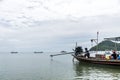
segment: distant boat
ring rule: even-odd
[[[68,53],[66,51],[62,51],[59,53]]]
[[[38,51],[33,52],[36,54],[37,53],[43,53],[43,51],[37,52]]]
[[[19,53],[15,51],[16,52],[12,51],[14,52],[11,52],[11,54],[16,54]]]

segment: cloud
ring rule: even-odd
[[[37,20],[45,20],[58,19],[62,19],[69,15],[71,15],[77,17],[90,16],[105,15],[109,15],[118,13],[120,10],[119,0],[99,0],[101,1],[97,0],[90,0],[92,1],[86,0],[59,0],[55,1],[51,0],[19,0],[21,1],[14,0],[6,1],[8,0],[4,1],[3,1],[0,7],[1,9],[1,16],[3,16],[10,19],[15,19],[16,21],[16,18],[25,15],[23,16],[27,17]]]
[[[120,17],[119,12],[120,7],[118,2],[120,1],[116,0],[89,0],[55,0],[57,1],[49,0],[19,0],[21,1],[13,0],[9,1],[5,0],[1,3],[0,8],[0,42],[1,46],[0,47],[0,51],[34,51],[36,50],[53,51],[67,50],[71,51],[71,49],[75,47],[75,42],[78,42],[78,45],[80,45],[84,47],[90,47],[90,39],[92,38],[96,38],[96,32],[98,31],[100,32],[99,37],[100,41],[102,41],[104,37],[109,37],[118,36],[120,27],[119,29],[120,23],[119,25]]]
[[[36,50],[43,49],[47,51],[54,50],[52,51],[58,50],[62,50],[66,49],[71,50],[72,47],[74,47],[76,41],[77,42],[79,43],[77,44],[86,47],[90,47],[90,39],[95,38],[96,38],[96,32],[99,31],[100,33],[100,40],[103,40],[104,37],[108,37],[119,36],[119,24],[120,26],[119,22],[118,24],[120,17],[115,15],[116,16],[101,16],[85,17],[77,19],[77,21],[72,21],[68,19],[64,20],[59,20],[37,21],[33,21],[32,25],[29,27],[8,28],[8,27],[1,26],[0,36],[1,36],[0,43],[2,44],[1,46],[1,50],[24,50],[22,51]],[[6,44],[3,44],[4,43]],[[89,46],[86,46],[87,45]],[[11,46],[13,47],[10,47]]]

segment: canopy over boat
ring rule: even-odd
[[[109,40],[116,41],[120,41],[120,37],[112,37],[110,38],[104,38],[104,40]]]

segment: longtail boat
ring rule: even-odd
[[[120,66],[120,60],[117,59],[111,59],[109,58],[109,59],[106,59],[102,57],[104,55],[96,54],[96,55],[100,55],[99,57],[98,56],[95,56],[95,57],[89,57],[89,58],[87,58],[85,56],[82,55],[82,51],[79,50],[79,51],[76,48],[78,47],[76,46],[76,48],[75,48],[76,50],[75,50],[75,54],[72,54],[73,57],[76,58],[79,62],[93,63],[93,64],[114,65],[114,66]],[[104,38],[105,40],[120,41],[120,37]],[[96,40],[95,42],[98,44],[98,37],[97,37],[97,39],[92,39],[91,41]],[[116,47],[116,44],[115,44],[115,47]],[[78,52],[76,52],[76,50],[77,50]],[[76,54],[76,53],[78,53]],[[97,36],[98,36],[98,35]],[[116,48],[117,49],[117,48]],[[96,50],[97,50],[97,49]],[[120,55],[119,55],[120,56]],[[105,56],[104,57],[105,57]]]
[[[81,56],[77,56],[73,54],[71,55],[79,61],[82,62],[90,63],[97,64],[109,65],[120,66],[120,60],[115,60],[111,59],[113,60],[109,59],[111,60],[97,58],[96,57],[92,57],[88,58]]]

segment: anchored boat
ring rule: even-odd
[[[111,65],[120,66],[120,60],[113,60],[101,59],[96,57],[92,57],[88,58],[81,56],[71,55],[79,61],[82,62],[91,63],[98,64]]]
[[[74,52],[76,53],[71,55],[79,61],[82,62],[90,63],[97,64],[109,65],[120,66],[120,60],[117,59],[105,58],[105,55],[101,54],[97,54],[97,52],[95,57],[89,57],[89,58],[82,55],[83,52],[82,51],[78,53],[76,51]],[[119,41],[120,41],[120,37],[114,37],[110,38],[103,38],[106,40]],[[98,42],[98,37],[97,39],[91,39],[93,40],[97,40],[96,42]],[[115,47],[117,47],[116,44],[115,42]],[[109,57],[111,57],[110,55]],[[97,43],[97,44],[98,44],[99,43]],[[76,46],[76,48],[77,48],[77,47]],[[117,48],[116,49],[117,51]],[[120,55],[119,54],[119,56],[120,56]]]

